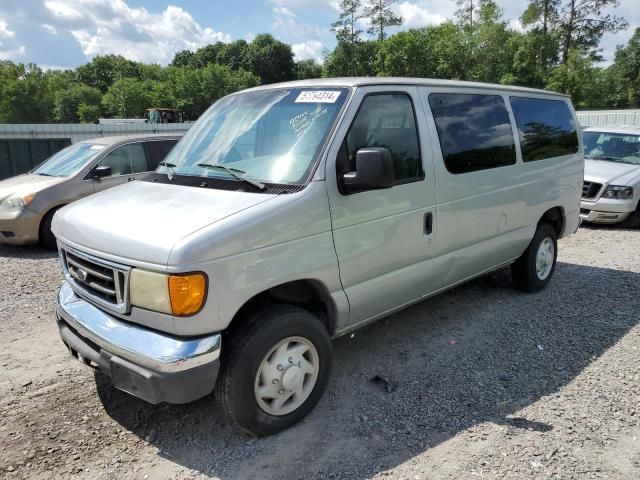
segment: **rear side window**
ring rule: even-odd
[[[539,160],[577,153],[579,146],[576,126],[570,110],[566,102],[558,100],[528,98],[523,97],[509,97],[516,122],[521,145],[522,157],[525,162]]]
[[[448,171],[454,174],[460,174],[515,164],[516,160],[515,142],[509,116],[503,98],[498,95],[464,94],[434,93],[429,96],[429,101],[434,118],[445,165]]]
[[[423,178],[423,174],[418,134],[413,105],[411,99],[407,94],[399,93],[391,94],[373,94],[365,97],[346,137],[346,148],[351,170],[355,170],[356,153],[359,149],[367,147],[382,147],[389,150],[393,159],[395,176],[398,183]]]
[[[164,160],[165,157],[177,142],[177,140],[160,140],[156,141],[152,141],[146,143],[147,147],[149,156],[149,170],[155,170],[160,162]]]

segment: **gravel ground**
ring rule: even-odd
[[[0,478],[174,479],[211,478],[356,478],[453,479],[469,478],[640,479],[640,370],[637,363],[640,350],[640,230],[585,228],[559,243],[559,263],[552,284],[543,292],[529,296],[511,289],[508,269],[480,278],[335,342],[335,370],[327,392],[314,412],[301,424],[276,436],[257,440],[235,433],[225,422],[211,397],[185,406],[149,405],[111,388],[108,381],[70,359],[59,339],[53,317],[55,293],[62,280],[55,255],[32,249],[0,247],[0,365]],[[398,388],[390,393],[369,380],[378,373],[396,382]]]

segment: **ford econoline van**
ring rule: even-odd
[[[532,293],[545,287],[554,274],[558,239],[577,231],[584,162],[575,113],[568,97],[539,90],[473,83],[403,78],[353,78],[297,81],[245,90],[220,99],[197,121],[154,173],[67,206],[54,215],[53,227],[66,280],[58,295],[57,318],[62,339],[74,357],[110,376],[115,387],[150,402],[186,403],[214,392],[222,409],[234,426],[257,435],[270,434],[296,423],[314,408],[326,388],[332,365],[332,339],[475,277],[509,265],[516,287]]]

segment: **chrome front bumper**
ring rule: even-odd
[[[123,321],[106,313],[92,304],[76,295],[69,284],[65,282],[58,295],[57,310],[58,324],[62,340],[74,356],[85,364],[97,368],[112,378],[115,387],[151,402],[185,403],[203,397],[212,391],[218,373],[221,342],[221,335],[217,334],[194,338],[180,338]]]

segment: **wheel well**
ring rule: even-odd
[[[564,228],[564,210],[560,207],[555,207],[546,211],[542,216],[538,224],[547,223],[551,225],[554,229],[559,239]]]
[[[322,321],[330,336],[335,334],[337,313],[336,307],[329,293],[322,283],[315,280],[305,279],[285,283],[271,288],[256,295],[246,302],[235,315],[230,324],[228,329],[236,329],[242,326],[257,310],[266,305],[278,303],[284,303],[296,305],[309,311],[317,316]]]
[[[41,236],[42,232],[42,228],[45,220],[49,215],[53,215],[58,210],[67,205],[63,204],[62,205],[58,205],[51,208],[43,215],[42,215],[38,228],[38,233],[39,237]]]

